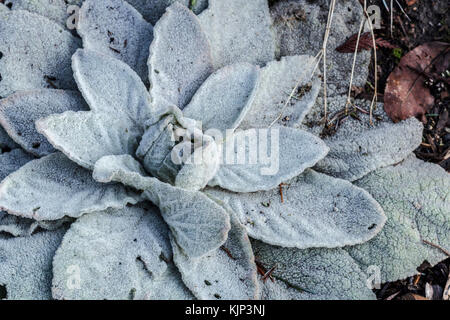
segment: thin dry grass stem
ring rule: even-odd
[[[335,10],[336,0],[331,0],[327,22],[322,49],[323,57],[323,72],[324,94],[324,121],[326,124],[327,120],[328,107],[327,98],[327,57],[326,52],[327,54],[327,49],[328,39],[330,34],[332,21],[333,21],[334,12]]]
[[[395,0],[398,6],[402,12],[409,21],[411,21],[410,17],[409,17],[401,5],[398,1],[399,0]]]
[[[269,128],[270,128],[278,122],[283,116],[284,112],[286,109],[291,100],[295,97],[295,94],[300,84],[305,78],[301,77],[297,82],[290,94],[279,114],[277,118],[270,124]],[[311,74],[312,77],[316,71],[321,60],[322,52],[321,50],[313,59],[317,62],[316,63],[313,70]]]
[[[313,74],[315,73],[321,60],[323,59],[323,68],[324,96],[324,123],[328,122],[327,121],[327,114],[328,110],[327,101],[327,70],[326,63],[327,65],[326,53],[327,45],[334,13],[335,10],[336,0],[331,0],[327,22],[322,49],[315,57],[316,63],[312,73]],[[297,89],[303,79],[299,79],[299,80],[286,101],[278,117],[271,123],[269,127],[271,127],[283,117],[283,114],[289,103],[294,96]]]
[[[393,16],[394,18],[393,9],[393,0],[391,0],[390,3],[390,29],[391,37],[393,37]]]
[[[423,239],[422,242],[424,242],[424,243],[429,245],[439,250],[449,257],[450,257],[450,252],[441,247],[440,246],[433,243],[429,241]]]
[[[365,21],[364,17],[361,22],[358,34],[356,45],[354,53],[352,68],[350,82],[349,87],[348,94],[345,107],[345,112],[348,113],[348,106],[350,103],[351,93],[353,81],[354,74],[356,63],[358,50],[360,39],[361,34],[364,26]]]
[[[367,11],[367,0],[364,0],[364,6],[363,10],[368,22],[370,31],[371,33],[373,43],[374,55],[374,94],[370,107],[370,117],[369,115],[370,120],[369,121],[372,126],[373,124],[373,110],[376,103],[377,105],[377,98],[378,100],[377,93],[378,85],[377,64],[377,57],[376,40],[372,23]],[[392,0],[391,2],[391,6],[392,6]],[[391,12],[392,12],[392,8],[391,7]]]

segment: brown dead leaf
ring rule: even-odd
[[[406,4],[409,6],[411,6],[415,4],[416,4],[417,0],[406,0]]]
[[[342,53],[354,53],[358,42],[358,52],[361,52],[363,50],[371,50],[373,47],[373,40],[371,32],[367,32],[360,35],[359,44],[358,41],[358,33],[353,35],[343,44],[336,48],[336,51]],[[388,48],[392,49],[397,47],[386,40],[380,38],[376,38],[375,42],[377,48]]]
[[[408,293],[398,298],[401,300],[430,300],[425,297],[421,296],[417,294],[409,293]]]
[[[425,115],[434,104],[434,98],[425,84],[428,75],[436,69],[442,69],[442,61],[446,61],[442,57],[447,55],[450,51],[450,45],[442,42],[429,42],[416,48],[405,55],[401,60],[399,64],[388,77],[384,97],[384,108],[389,117],[395,122],[401,121],[414,116],[426,121]]]

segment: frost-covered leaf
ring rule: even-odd
[[[149,78],[152,85],[150,92],[152,96],[154,105],[158,108],[163,108],[167,106],[174,105],[182,109],[191,99],[196,91],[212,72],[212,64],[209,44],[197,18],[189,9],[182,5],[176,3],[169,7],[164,15],[154,27],[154,39],[150,47],[149,68],[150,73]]]
[[[151,116],[150,97],[144,85],[136,73],[126,64],[114,58],[88,50],[78,50],[73,57],[73,64],[76,80],[84,97],[91,108],[93,112],[67,112],[60,115],[54,115],[40,120],[36,123],[38,131],[44,135],[55,148],[65,153],[70,159],[87,168],[92,169],[97,160],[106,155],[134,154],[139,140],[144,132],[144,122]]]
[[[271,7],[271,13],[279,47],[278,56],[286,56],[304,54],[315,56],[322,50],[325,28],[327,23],[331,1],[327,0],[298,0],[294,1],[280,0]],[[364,14],[359,0],[336,1],[330,32],[327,43],[327,96],[330,97],[347,91],[348,89],[353,62],[353,54],[338,53],[335,49],[351,36],[359,31],[360,23]],[[364,86],[369,72],[368,68],[371,55],[370,51],[363,51],[357,55],[354,72],[353,85],[358,86]],[[322,68],[323,62],[319,66]]]
[[[174,183],[176,174],[178,172],[179,166],[172,161],[172,151],[176,144],[176,141],[173,129],[170,123],[175,119],[170,116],[161,120],[156,124],[150,127],[145,133],[136,152],[137,156],[142,159],[142,163],[147,172],[165,182]]]
[[[64,112],[70,110],[78,111],[83,110],[88,110],[88,108],[78,92],[73,91],[46,89],[41,90],[27,91],[15,93],[7,98],[0,101],[0,122],[14,140],[26,151],[37,156],[43,156],[55,151],[51,144],[40,134],[36,130],[35,125],[35,121],[50,115]]]
[[[66,230],[61,228],[60,230],[48,232],[40,232],[32,236],[15,238],[0,236],[0,284],[5,285],[7,293],[7,299],[14,300],[38,300],[51,300],[52,262],[56,250],[60,244],[63,236]]]
[[[336,133],[329,138],[323,139],[330,149],[330,151],[327,156],[316,164],[315,169],[319,171],[333,176],[351,181],[359,179],[370,172],[379,168],[394,164],[404,159],[416,149],[422,141],[422,137],[423,125],[416,118],[411,118],[402,122],[395,124],[390,121],[377,121],[375,126],[370,125],[368,117],[361,116],[361,120],[351,119],[344,121]]]
[[[67,9],[68,4],[74,2],[78,2],[73,0],[6,0],[5,3],[7,5],[13,10],[25,10],[45,17],[55,22],[56,22],[62,26],[66,26],[66,23],[69,16]]]
[[[277,118],[281,117],[277,124],[292,126],[301,122],[314,104],[318,95],[321,85],[320,79],[313,74],[316,62],[313,57],[304,55],[284,57],[279,61],[273,61],[268,63],[265,67],[261,69],[261,79],[258,84],[255,98],[249,111],[243,121],[240,127],[241,129],[260,128],[265,128],[272,124]]]
[[[7,214],[6,212],[0,211],[0,234],[5,233],[14,236],[30,235],[34,231],[37,226],[33,226],[33,221],[23,221],[26,219],[21,219],[17,217]],[[20,149],[16,149],[6,153],[0,154],[0,182],[10,174],[19,169],[28,162],[34,158],[32,156],[24,152]]]
[[[400,164],[376,170],[355,183],[368,190],[384,208],[388,219],[382,231],[373,239],[363,244],[338,249],[317,249],[301,250],[271,247],[258,242],[254,244],[255,256],[269,268],[277,262],[278,266],[273,275],[313,293],[325,294],[342,299],[366,298],[366,294],[360,289],[368,283],[373,285],[379,277],[371,278],[378,269],[381,273],[380,278],[381,282],[393,281],[405,278],[416,273],[416,268],[425,260],[433,264],[445,259],[445,254],[433,246],[423,242],[423,239],[446,250],[450,247],[449,224],[450,203],[448,199],[448,193],[450,189],[450,179],[447,173],[437,165],[423,162],[411,156]],[[323,257],[328,260],[329,266],[317,267],[315,257]],[[351,267],[353,273],[363,271],[358,281],[354,283],[352,274],[344,264]],[[321,290],[322,286],[330,291]]]
[[[230,0],[226,1],[220,0],[209,0],[209,8],[199,15],[201,25],[211,45],[211,50],[213,58],[214,68],[218,69],[227,65],[239,62],[247,62],[253,64],[262,65],[275,59],[275,42],[271,27],[271,22],[267,0]]]
[[[116,58],[126,63],[145,81],[148,79],[148,74],[147,61],[149,53],[149,47],[153,37],[153,29],[152,25],[145,21],[138,11],[125,1],[119,0],[88,0],[84,2],[79,14],[79,18],[77,30],[83,40],[83,48],[97,51]]]
[[[56,253],[53,264],[53,280],[52,293],[54,298],[70,300],[91,299],[131,299],[187,299],[191,297],[190,293],[184,286],[178,273],[170,265],[172,254],[168,234],[168,230],[154,208],[127,207],[121,210],[110,210],[88,214],[80,218],[71,226]]]
[[[29,236],[35,232],[39,228],[47,230],[55,230],[60,227],[67,221],[58,221],[48,222],[50,221],[40,222],[29,219],[23,218],[8,214],[4,211],[0,211],[0,234],[3,233],[14,237],[25,236]],[[0,181],[1,181],[10,174],[14,172],[33,159],[33,157],[20,149],[16,149],[0,155]]]
[[[4,4],[0,3],[0,13],[3,12],[8,12],[9,10]]]
[[[60,153],[55,153],[30,162],[15,172],[9,175],[0,185],[0,208],[12,214],[40,221],[57,220],[66,216],[71,217],[79,217],[84,214],[109,208],[122,208],[128,203],[136,203],[141,199],[136,193],[119,184],[102,184],[93,180],[90,171],[78,166]]]
[[[289,299],[293,297],[297,299],[341,299],[374,300],[375,296],[371,289],[366,284],[367,280],[370,275],[366,274],[366,270],[361,268],[351,256],[342,249],[307,249],[305,250],[275,247],[256,241],[252,243],[256,259],[268,270],[276,266],[272,274],[276,281],[281,283],[277,285],[266,284],[269,288],[263,288],[263,297],[274,299]],[[294,289],[304,291],[297,294],[294,292],[280,292],[284,282]],[[266,292],[269,290],[275,290],[275,292]],[[272,281],[268,279],[267,282]]]
[[[0,73],[2,77],[0,84],[0,96],[4,97],[16,91],[23,90],[30,90],[44,88],[75,89],[76,85],[73,79],[70,60],[72,55],[79,46],[80,41],[54,22],[44,17],[21,10],[0,13],[0,57]]]
[[[329,293],[323,293],[319,294],[315,293],[311,293],[297,289],[285,282],[279,279],[275,281],[265,280],[267,281],[260,280],[261,294],[261,300],[284,300],[282,301],[290,300],[340,300],[339,296],[334,296]],[[373,299],[376,297],[372,297]]]
[[[10,174],[17,170],[30,161],[34,159],[32,156],[24,152],[20,149],[14,149],[12,151],[0,154],[0,183],[4,179]]]
[[[364,244],[347,248],[348,253],[364,268],[372,265],[380,267],[382,282],[391,281],[408,277],[416,273],[416,269],[425,259],[432,265],[446,258],[445,253],[422,241],[427,241],[449,251],[450,243],[450,175],[438,165],[426,163],[411,156],[400,164],[380,169],[375,171],[355,183],[366,190],[382,205],[388,218],[387,222],[382,231],[372,240]]]
[[[155,178],[144,176],[144,171],[138,162],[128,155],[122,156],[107,156],[99,160],[96,164],[93,175],[95,180],[105,183],[114,181],[123,183],[143,192],[142,196],[151,201],[160,208],[162,216],[168,225],[177,243],[189,257],[200,257],[219,248],[226,240],[230,228],[229,215],[224,209],[199,191],[191,191],[171,186],[170,184],[164,183]]]
[[[152,109],[150,104],[151,99],[144,84],[137,74],[125,63],[112,57],[101,54],[94,51],[79,49],[74,55],[72,59],[73,63],[74,76],[77,82],[79,88],[90,107],[92,111],[113,114],[113,117],[121,118],[123,122],[133,127],[137,131],[141,130],[144,123],[151,115]]]
[[[229,205],[239,220],[244,225],[250,237],[275,245],[300,248],[321,247],[340,247],[364,242],[374,237],[384,225],[386,218],[379,204],[364,190],[354,186],[349,182],[331,177],[308,169],[301,175],[295,178],[282,187],[283,201],[278,188],[271,191],[251,193],[234,193],[219,189],[206,189],[206,193],[220,199]]]
[[[191,258],[187,256],[181,251],[176,243],[172,241],[172,246],[174,250],[174,261],[181,273],[183,281],[198,299],[205,300],[215,300],[219,299],[232,300],[251,300],[259,298],[259,290],[257,280],[257,273],[251,244],[243,226],[234,218],[231,218],[231,229],[227,240],[221,248],[203,257],[197,258]]]
[[[304,131],[286,127],[275,127],[270,129],[237,131],[233,136],[226,138],[223,155],[224,161],[215,177],[210,181],[209,186],[217,186],[235,192],[252,192],[272,189],[303,172],[307,168],[313,166],[327,154],[328,148],[322,140]]]
[[[95,162],[102,157],[108,155],[133,154],[137,147],[139,136],[128,123],[121,118],[115,117],[106,113],[86,112],[75,112],[69,111],[62,114],[54,115],[41,119],[36,122],[36,127],[38,132],[42,133],[55,148],[61,151],[70,159],[80,165],[88,169],[93,169]]]
[[[259,79],[259,72],[258,68],[250,64],[244,63],[239,63],[222,68],[208,78],[195,94],[191,101],[183,111],[184,116],[200,121],[204,131],[209,129],[226,130],[234,130],[241,122],[249,109],[254,98],[255,89]]]
[[[220,156],[217,145],[213,140],[211,143],[204,147],[200,147],[195,150],[192,155],[192,159],[195,160],[184,164],[176,175],[174,186],[193,191],[202,190],[214,176],[217,172],[220,166]],[[197,164],[195,159],[202,159]]]

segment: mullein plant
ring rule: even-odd
[[[0,209],[0,282],[11,299],[374,299],[367,282],[374,272],[374,283],[410,276],[424,259],[434,264],[445,257],[439,247],[449,247],[449,177],[440,167],[420,161],[410,154],[420,143],[422,126],[415,118],[393,125],[381,114],[374,126],[366,119],[345,122],[333,136],[320,139],[312,123],[321,108],[320,79],[313,56],[298,54],[283,54],[283,40],[279,36],[282,26],[272,23],[267,0],[216,0],[200,1],[192,9],[190,1],[151,1],[85,0],[78,14],[77,36],[65,27],[53,10],[32,10],[31,1],[11,1],[12,7],[0,9],[0,96],[0,148]],[[342,96],[330,96],[330,106],[342,106]],[[353,1],[343,1],[361,15],[361,8]],[[257,275],[262,269],[269,271],[263,278]],[[312,4],[295,1],[306,8]],[[257,161],[247,161],[257,154]]]

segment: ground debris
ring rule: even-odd
[[[449,299],[450,289],[450,257],[433,267],[426,260],[418,269],[418,274],[409,278],[392,282],[382,284],[380,289],[374,290],[379,300],[438,300]]]

